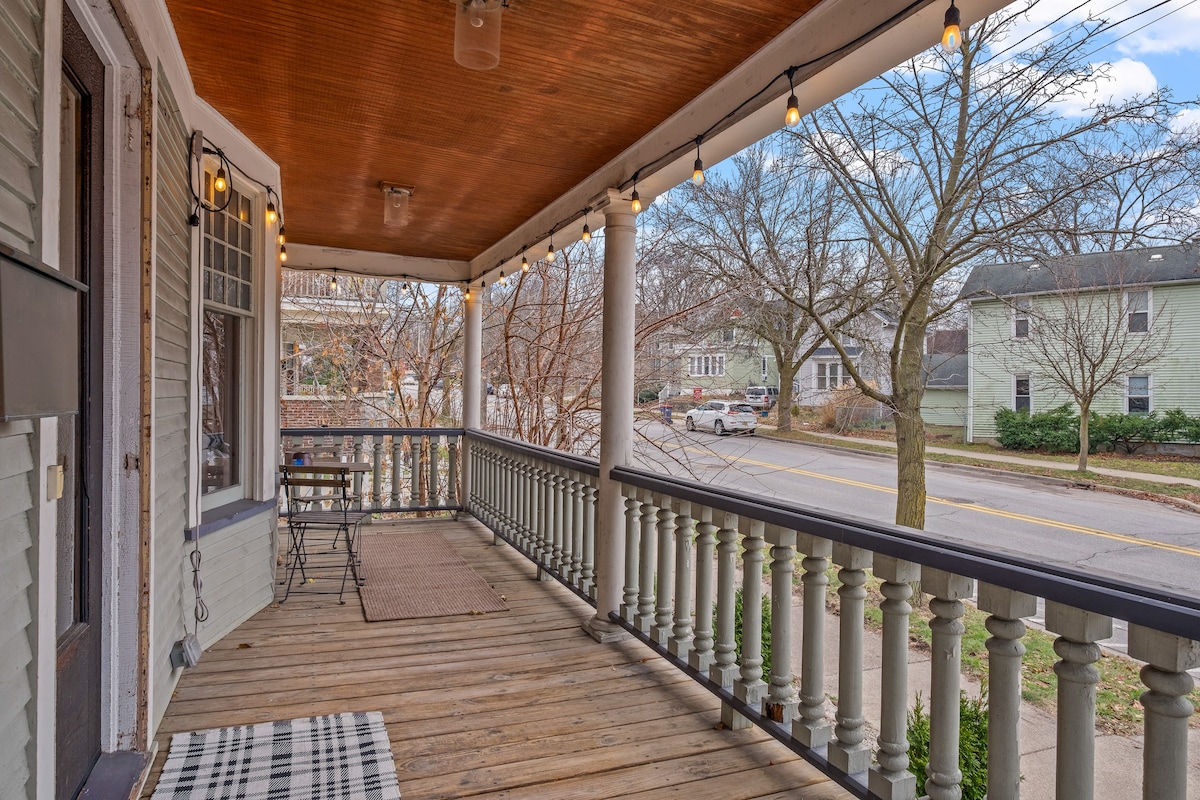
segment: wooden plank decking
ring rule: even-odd
[[[339,607],[335,596],[304,596],[302,589],[281,606],[264,609],[204,654],[200,664],[183,675],[158,732],[159,751],[144,796],[149,798],[174,732],[348,711],[382,710],[391,742],[403,798],[723,798],[796,798],[818,800],[851,796],[782,746],[755,729],[737,732],[720,729],[717,699],[635,641],[600,646],[579,627],[593,610],[556,583],[534,581],[534,566],[510,548],[493,546],[490,532],[474,521],[413,521],[369,528],[368,533],[434,526],[507,601],[511,611],[484,615],[366,623],[355,591],[347,592],[347,604]]]

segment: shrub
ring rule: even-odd
[[[988,710],[986,696],[976,700],[970,699],[964,691],[960,696],[959,712],[960,730],[959,768],[963,774],[961,787],[963,800],[985,800],[987,789],[987,738]],[[929,759],[930,729],[930,718],[923,705],[921,695],[918,693],[914,708],[908,713],[907,734],[910,761],[909,770],[917,777],[918,795],[923,797],[927,766]]]
[[[1116,451],[1119,447],[1126,454],[1133,454],[1147,443],[1164,441],[1170,438],[1172,432],[1168,425],[1164,425],[1165,420],[1158,417],[1156,411],[1149,414],[1131,414],[1117,413],[1102,415],[1092,415],[1089,429],[1092,440],[1110,450]]]
[[[1000,409],[995,416],[998,443],[1006,449],[1025,450],[1045,450],[1051,452],[1077,452],[1079,445],[1079,418],[1068,403],[1054,409],[1030,415],[1026,410]]]
[[[637,404],[652,403],[658,401],[659,397],[659,391],[657,390],[647,388],[639,391],[637,395]]]
[[[1200,416],[1190,416],[1179,407],[1165,412],[1162,421],[1163,428],[1170,432],[1168,437],[1162,441],[1173,441],[1200,442]]]

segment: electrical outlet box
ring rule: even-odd
[[[197,665],[200,659],[202,651],[197,637],[193,634],[188,634],[181,640],[177,641],[173,647],[170,657],[172,668],[193,667]]]

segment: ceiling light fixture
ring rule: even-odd
[[[798,98],[795,93],[794,86],[794,76],[797,68],[793,67],[788,69],[787,74],[791,91],[787,103],[787,110],[785,116],[785,125],[788,127],[795,127],[799,123],[801,116],[799,110]]]
[[[384,224],[390,227],[401,227],[407,225],[411,219],[410,199],[415,191],[415,187],[384,182],[380,186],[384,195]]]
[[[507,7],[507,0],[450,0],[456,5],[454,56],[456,63],[466,68],[480,71],[494,69],[499,64],[502,11]]]
[[[961,41],[961,16],[960,11],[952,1],[946,12],[944,20],[944,32],[941,42],[944,53],[952,54],[959,48]]]
[[[702,186],[705,180],[703,163],[700,155],[700,146],[702,142],[703,136],[696,136],[696,146],[697,156],[694,163],[694,168],[692,180],[695,185]]]

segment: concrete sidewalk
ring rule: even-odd
[[[1025,703],[1021,711],[1022,800],[1063,800],[1055,797],[1057,716]],[[1142,797],[1141,779],[1143,768],[1143,737],[1096,733],[1095,797],[1101,800],[1133,799]],[[864,740],[875,746],[880,726],[882,635],[869,630],[864,632],[863,689],[863,709],[867,732]],[[828,695],[837,695],[839,617],[832,613],[825,613],[825,688]],[[928,711],[931,675],[930,654],[909,648],[909,709],[919,691],[922,695]],[[1200,797],[1200,736],[1194,728],[1188,740],[1188,797]],[[795,672],[799,670],[803,628],[801,597],[794,596],[792,609],[793,631],[792,665]],[[980,685],[963,677],[963,689],[976,698],[980,692]],[[832,725],[834,721],[834,705],[827,701],[826,714]]]
[[[1014,455],[970,452],[951,448],[946,448],[927,445],[926,452],[976,459],[982,461],[1030,466],[1061,470],[1072,470],[1074,464]],[[1089,466],[1089,471],[1099,474],[1117,477],[1171,485],[1185,485],[1200,488],[1200,480],[1188,478],[1162,475],[1150,473]],[[827,439],[835,446],[837,442],[878,445],[895,449],[895,441],[862,438],[833,434],[802,431],[811,435]],[[760,425],[760,427],[774,429],[774,426]]]

